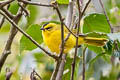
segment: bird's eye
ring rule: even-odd
[[[49,30],[53,27],[47,27],[46,30]]]

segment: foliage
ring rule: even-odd
[[[102,13],[95,12],[93,13],[90,6],[87,8],[88,10],[85,15],[84,15],[82,28],[81,28],[83,33],[90,37],[104,38],[108,39],[108,41],[105,46],[102,47],[90,46],[90,44],[86,50],[86,58],[85,56],[86,64],[86,80],[90,80],[92,78],[95,80],[115,80],[119,78],[120,70],[120,66],[117,61],[116,59],[120,58],[120,33],[120,29],[116,26],[119,26],[120,20],[120,0],[107,0],[106,4],[105,2],[104,4],[109,18],[114,30],[114,33],[111,33],[111,30],[109,25],[104,14]],[[49,80],[55,67],[55,61],[48,56],[47,56],[40,50],[27,38],[19,33],[18,33],[15,38],[14,42],[12,44],[11,51],[12,53],[6,61],[0,75],[0,80],[4,80],[5,78],[5,73],[6,75],[5,68],[8,67],[13,68],[13,75],[10,80],[16,80],[21,79],[21,75],[24,79],[22,80],[29,80],[30,74],[33,68],[38,72],[43,79],[44,80]],[[43,47],[48,51],[50,50],[44,45],[43,40],[42,33],[40,29],[44,23],[49,22],[60,24],[60,23],[57,18],[54,19],[50,16],[54,16],[51,14],[49,14],[50,18],[46,16],[46,14],[42,14],[41,12],[50,13],[49,10],[53,13],[51,8],[46,8],[43,10],[41,9],[45,7],[37,7],[32,5],[28,5],[26,9],[29,13],[29,16],[22,15],[25,17],[18,22],[23,25],[22,28],[25,32],[29,35]],[[10,23],[5,20],[5,22],[0,30],[0,52],[1,54],[4,48],[5,42],[7,40],[11,25]],[[82,54],[83,48],[83,44],[81,48],[79,48],[77,57],[76,62],[75,73],[74,80],[81,80],[82,68]],[[70,80],[71,70],[71,65],[73,60],[73,56],[74,52],[67,56],[67,59],[65,64],[64,73],[62,79],[65,80]],[[62,15],[62,16],[66,16],[64,8],[65,5],[66,7],[69,3],[69,0],[55,0],[61,5],[58,5],[61,11]],[[8,10],[13,14],[16,15],[18,11],[19,6],[16,1],[11,3],[11,5]],[[24,19],[26,20],[27,24],[24,24]],[[115,58],[114,62],[113,63],[112,59]],[[43,23],[39,23],[40,20]],[[40,17],[45,16],[45,18]],[[77,7],[75,3],[74,5]],[[24,72],[24,74],[22,73],[20,72]],[[76,13],[78,14],[77,10]],[[89,14],[87,14],[88,11]],[[103,74],[107,73],[106,74],[106,75]],[[1,39],[4,38],[6,39]]]

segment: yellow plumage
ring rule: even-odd
[[[60,31],[61,28],[59,24],[52,23],[48,23],[42,26],[44,27],[41,28],[42,32],[42,34],[44,42],[48,47],[53,52],[59,53],[60,52],[61,38],[61,29]],[[89,37],[82,35],[79,36],[78,44],[80,45],[84,43],[90,45],[101,46],[105,45],[105,43],[107,40],[103,38],[99,38]],[[74,47],[76,43],[76,38],[71,34],[65,44],[64,49],[64,53],[67,53],[70,49]],[[64,37],[65,39],[68,34],[69,33],[67,29],[64,27]]]

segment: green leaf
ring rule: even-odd
[[[99,32],[90,32],[86,34],[86,35],[90,37],[103,38],[107,38],[107,34]]]
[[[69,0],[55,0],[60,4],[69,4]]]
[[[73,59],[74,58],[71,58],[67,57],[67,58],[64,70],[64,74],[62,78],[62,80],[70,80],[70,79],[71,75],[70,77],[71,73],[71,66]],[[76,65],[75,70],[74,80],[77,80],[77,76],[79,75],[77,75],[79,70],[79,66],[80,58],[77,57],[76,61]]]
[[[36,6],[30,6],[32,5],[28,6],[28,9],[30,13],[29,17],[27,17],[28,25],[28,26],[32,24],[32,22],[33,24],[36,19],[38,15],[38,10]]]
[[[103,51],[104,51],[102,47],[100,47],[88,45],[88,49],[90,49],[90,50],[95,52],[96,53],[103,53]]]
[[[95,61],[102,56],[106,54],[102,53],[100,54],[99,54],[89,61],[89,63],[90,65],[94,63],[94,61]]]
[[[19,7],[16,1],[14,2],[10,5],[10,6],[8,10],[13,14],[15,15],[17,12]]]
[[[120,8],[120,0],[115,0],[117,7]]]
[[[93,32],[97,32],[110,33],[110,28],[104,15],[102,14],[95,13],[91,14],[85,17],[84,20],[83,29],[83,33]]]
[[[39,43],[39,44],[43,42],[42,36],[40,28],[42,26],[35,24],[32,25],[28,28],[26,32],[35,40]],[[38,47],[34,44],[27,38],[23,35],[20,41],[20,51],[27,50],[32,50]]]

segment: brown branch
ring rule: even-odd
[[[59,9],[58,6],[57,2],[56,1],[52,3],[53,8],[55,9],[59,17],[61,26],[61,39],[60,52],[60,56],[59,56],[61,59],[64,49],[64,28],[63,23],[64,19],[63,19]]]
[[[29,12],[18,2],[18,4],[25,13],[27,15],[25,16],[29,16]]]
[[[40,79],[38,80],[42,80],[41,76],[33,69],[33,70],[30,75],[30,79],[33,80],[37,80],[36,76]]]
[[[9,4],[15,0],[9,0],[7,1],[0,1],[0,9],[5,6]]]
[[[38,2],[34,2],[23,0],[18,0],[18,2],[22,2],[26,4],[34,5],[47,7],[53,7],[53,6],[49,4],[45,4]]]
[[[85,12],[88,6],[91,1],[92,0],[90,0],[86,3],[85,7],[82,12],[81,16],[83,16],[83,15]]]
[[[12,71],[8,68],[6,68],[6,73],[5,77],[6,79],[4,80],[10,80],[11,77],[13,73],[13,71]]]
[[[70,33],[75,37],[76,37],[76,34],[73,33],[69,28],[70,27],[66,27],[68,26],[64,23],[65,26]]]
[[[62,80],[63,72],[64,72],[64,68],[66,60],[67,55],[65,54],[63,54],[62,59],[60,63],[59,70],[58,72],[55,80]]]
[[[56,64],[56,67],[53,72],[50,80],[56,80],[56,77],[59,70],[60,62],[62,61],[58,60]]]
[[[71,76],[71,80],[73,80],[74,76],[75,67],[76,61],[77,52],[78,46],[78,39],[80,26],[80,22],[83,16],[83,15],[85,12],[88,6],[91,1],[92,0],[90,0],[86,3],[85,7],[81,13],[80,7],[79,0],[77,0],[78,7],[79,15],[77,28],[77,32],[76,43],[75,52],[73,61],[72,66]]]
[[[3,8],[1,8],[2,11],[12,19],[15,17],[7,10],[8,9]]]
[[[72,64],[71,79],[72,80],[74,79],[75,66],[76,62],[76,58],[78,50],[77,51],[78,47],[78,41],[79,35],[80,25],[80,21],[82,17],[81,15],[82,15],[80,8],[79,0],[77,0],[78,9],[79,13],[79,16],[77,28],[77,33],[76,42],[75,51],[74,58]]]
[[[10,33],[8,39],[6,43],[5,48],[0,58],[0,73],[1,71],[1,70],[8,56],[11,52],[10,49],[11,51],[11,46],[14,38],[17,32],[17,29],[15,27],[11,27]],[[18,14],[15,16],[12,15],[7,9],[3,8],[0,9],[11,19],[13,19],[13,21],[17,24],[20,19],[22,15],[22,11],[20,8],[18,11],[19,14]],[[5,17],[4,15],[3,17]]]
[[[107,13],[101,0],[98,1],[100,2],[102,9],[103,7],[103,11],[106,18],[111,30],[111,33],[113,33],[113,29],[109,19],[107,15]]]
[[[0,30],[5,20],[4,16],[3,18],[2,16],[0,23]]]
[[[39,43],[38,43],[30,36],[26,33],[20,28],[16,25],[16,23],[7,16],[2,12],[0,10],[0,14],[4,16],[13,26],[25,36],[30,40],[38,47],[42,50],[48,55],[57,60],[57,56],[53,55],[40,46]]]
[[[0,30],[5,20],[4,16],[3,18],[2,16],[0,23]],[[7,9],[9,9],[10,5],[11,4],[8,4]]]
[[[59,56],[59,60],[57,62],[56,68],[55,71],[53,73],[51,78],[51,80],[62,80],[62,75],[63,75],[64,67],[65,66],[66,58],[68,56],[65,54]],[[62,17],[60,12],[59,9],[56,9],[57,12],[58,13],[61,23],[63,23],[63,24],[61,24],[61,27],[64,24],[66,28],[67,27],[67,28],[72,33],[72,31],[67,26],[70,26],[71,23],[71,20],[70,19],[66,19],[66,23],[67,23],[67,25],[65,25],[65,23],[62,21]],[[71,14],[71,16],[69,16],[69,18],[71,18],[72,19],[72,13],[71,13],[72,11],[69,10],[73,10],[73,9],[68,10],[68,12],[67,12],[70,15]],[[70,5],[67,6],[70,7]],[[53,7],[56,8],[56,6]],[[63,39],[65,41],[66,39],[65,40]],[[63,43],[64,44],[65,42]],[[61,33],[62,34],[62,32]],[[75,34],[73,33],[73,34]],[[68,18],[68,17],[67,17]],[[63,34],[64,35],[64,34]],[[68,35],[69,35],[69,34]],[[67,38],[67,37],[66,37]],[[62,58],[61,57],[62,57]]]
[[[82,80],[85,80],[85,63],[86,65],[85,60],[85,52],[87,48],[87,46],[85,46],[85,48],[83,50],[83,59],[82,57],[83,61],[82,59],[83,63],[83,69],[82,76]]]

